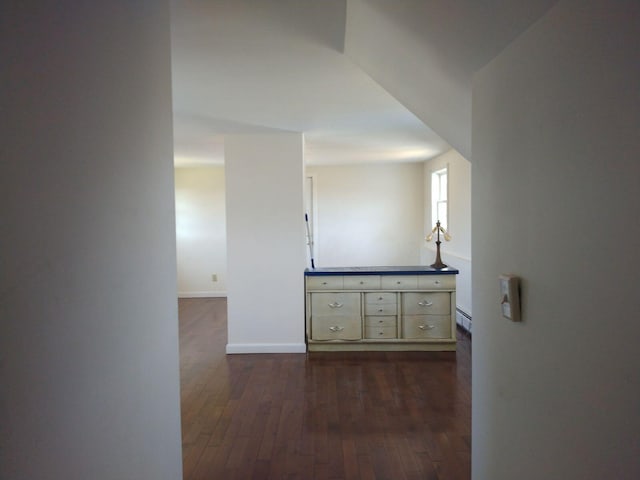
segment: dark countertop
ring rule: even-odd
[[[304,276],[319,276],[342,275],[433,275],[456,274],[460,273],[457,269],[450,267],[438,269],[428,266],[368,266],[366,267],[326,267],[313,269],[309,268],[305,269]]]

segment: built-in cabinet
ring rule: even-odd
[[[450,268],[439,270],[428,267],[408,267],[326,268],[305,271],[307,345],[309,351],[383,350],[429,350],[434,351],[455,350],[456,344],[455,311],[455,287],[457,270]]]

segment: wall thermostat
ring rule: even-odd
[[[508,274],[503,274],[499,276],[500,288],[502,316],[515,322],[521,321],[520,304],[519,277]]]

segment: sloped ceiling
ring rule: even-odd
[[[556,0],[401,0],[348,0],[347,7],[345,53],[384,88],[444,138],[466,158],[471,159],[471,90],[473,73],[486,64],[553,5]]]
[[[358,163],[425,160],[448,150],[450,144],[470,159],[471,80],[474,71],[486,63],[555,2],[547,0],[493,0],[485,2],[470,0],[225,0],[198,1],[174,0],[172,4],[172,45],[175,164],[222,163],[224,134],[233,133],[266,133],[276,131],[292,131],[305,133],[307,164]]]

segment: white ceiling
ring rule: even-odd
[[[226,0],[196,1],[174,0],[172,4],[172,44],[175,165],[223,163],[223,138],[226,133],[255,133],[275,131],[303,132],[305,136],[305,162],[312,165],[326,164],[401,161],[419,161],[433,157],[449,149],[449,145],[361,70],[343,53],[346,11],[346,0]]]
[[[224,134],[284,131],[304,132],[306,142],[305,157],[306,164],[326,164],[425,160],[450,149],[449,144],[471,160],[471,95],[473,75],[550,8],[557,0],[335,0],[172,0],[172,43],[175,164],[222,163]]]

